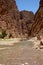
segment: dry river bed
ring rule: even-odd
[[[23,42],[25,41],[18,43],[17,43],[13,45],[9,46],[10,45],[0,45],[0,65],[43,65],[43,49],[34,49],[33,47],[33,43],[30,41],[31,42],[27,41]]]

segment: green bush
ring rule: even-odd
[[[7,36],[6,31],[7,30],[3,30],[2,33],[2,38],[6,37]]]

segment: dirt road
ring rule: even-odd
[[[0,46],[0,65],[43,65],[43,50],[37,49],[33,49],[33,45],[32,42],[24,42],[20,43],[14,44],[14,46]]]

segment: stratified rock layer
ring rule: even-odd
[[[35,21],[32,26],[32,30],[31,33],[33,36],[37,36],[35,35],[39,34],[43,35],[43,31],[42,33],[43,29],[42,31],[43,27],[43,0],[40,0],[40,6],[38,10],[35,15]]]
[[[25,37],[29,37],[31,33],[31,28],[34,21],[34,14],[32,12],[26,11],[25,10],[20,12],[20,16],[22,27],[21,25],[22,29],[22,33],[24,36]]]
[[[32,36],[36,36],[38,34],[39,35],[43,35],[43,0],[40,0],[40,5],[38,10],[35,15],[31,12],[27,11],[24,10],[24,11],[19,12],[18,8],[17,8],[15,0],[0,0],[0,33],[4,30],[6,30],[7,36],[6,38],[8,38],[11,33],[13,38],[18,37],[28,38],[28,37]]]
[[[19,13],[18,8],[17,8],[15,0],[0,0],[0,33],[2,30],[6,30],[6,33],[9,34],[7,35],[12,34],[12,37],[18,37],[19,32],[18,34],[19,22],[20,17]]]
[[[28,37],[29,34],[30,36],[31,27],[33,22],[34,16],[34,14],[32,12],[24,11],[19,12],[17,7],[16,4],[15,0],[0,0],[0,32],[3,32],[1,31],[6,30],[7,36],[8,38],[9,34],[12,34],[12,37],[15,37],[13,38],[18,37]]]

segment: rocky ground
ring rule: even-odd
[[[16,43],[16,44],[9,46],[10,45],[5,46],[7,45],[0,45],[0,65],[43,65],[43,49],[38,49],[34,48],[34,45],[32,41],[33,39],[30,41],[25,41],[27,40],[23,41],[19,42],[21,43]]]

